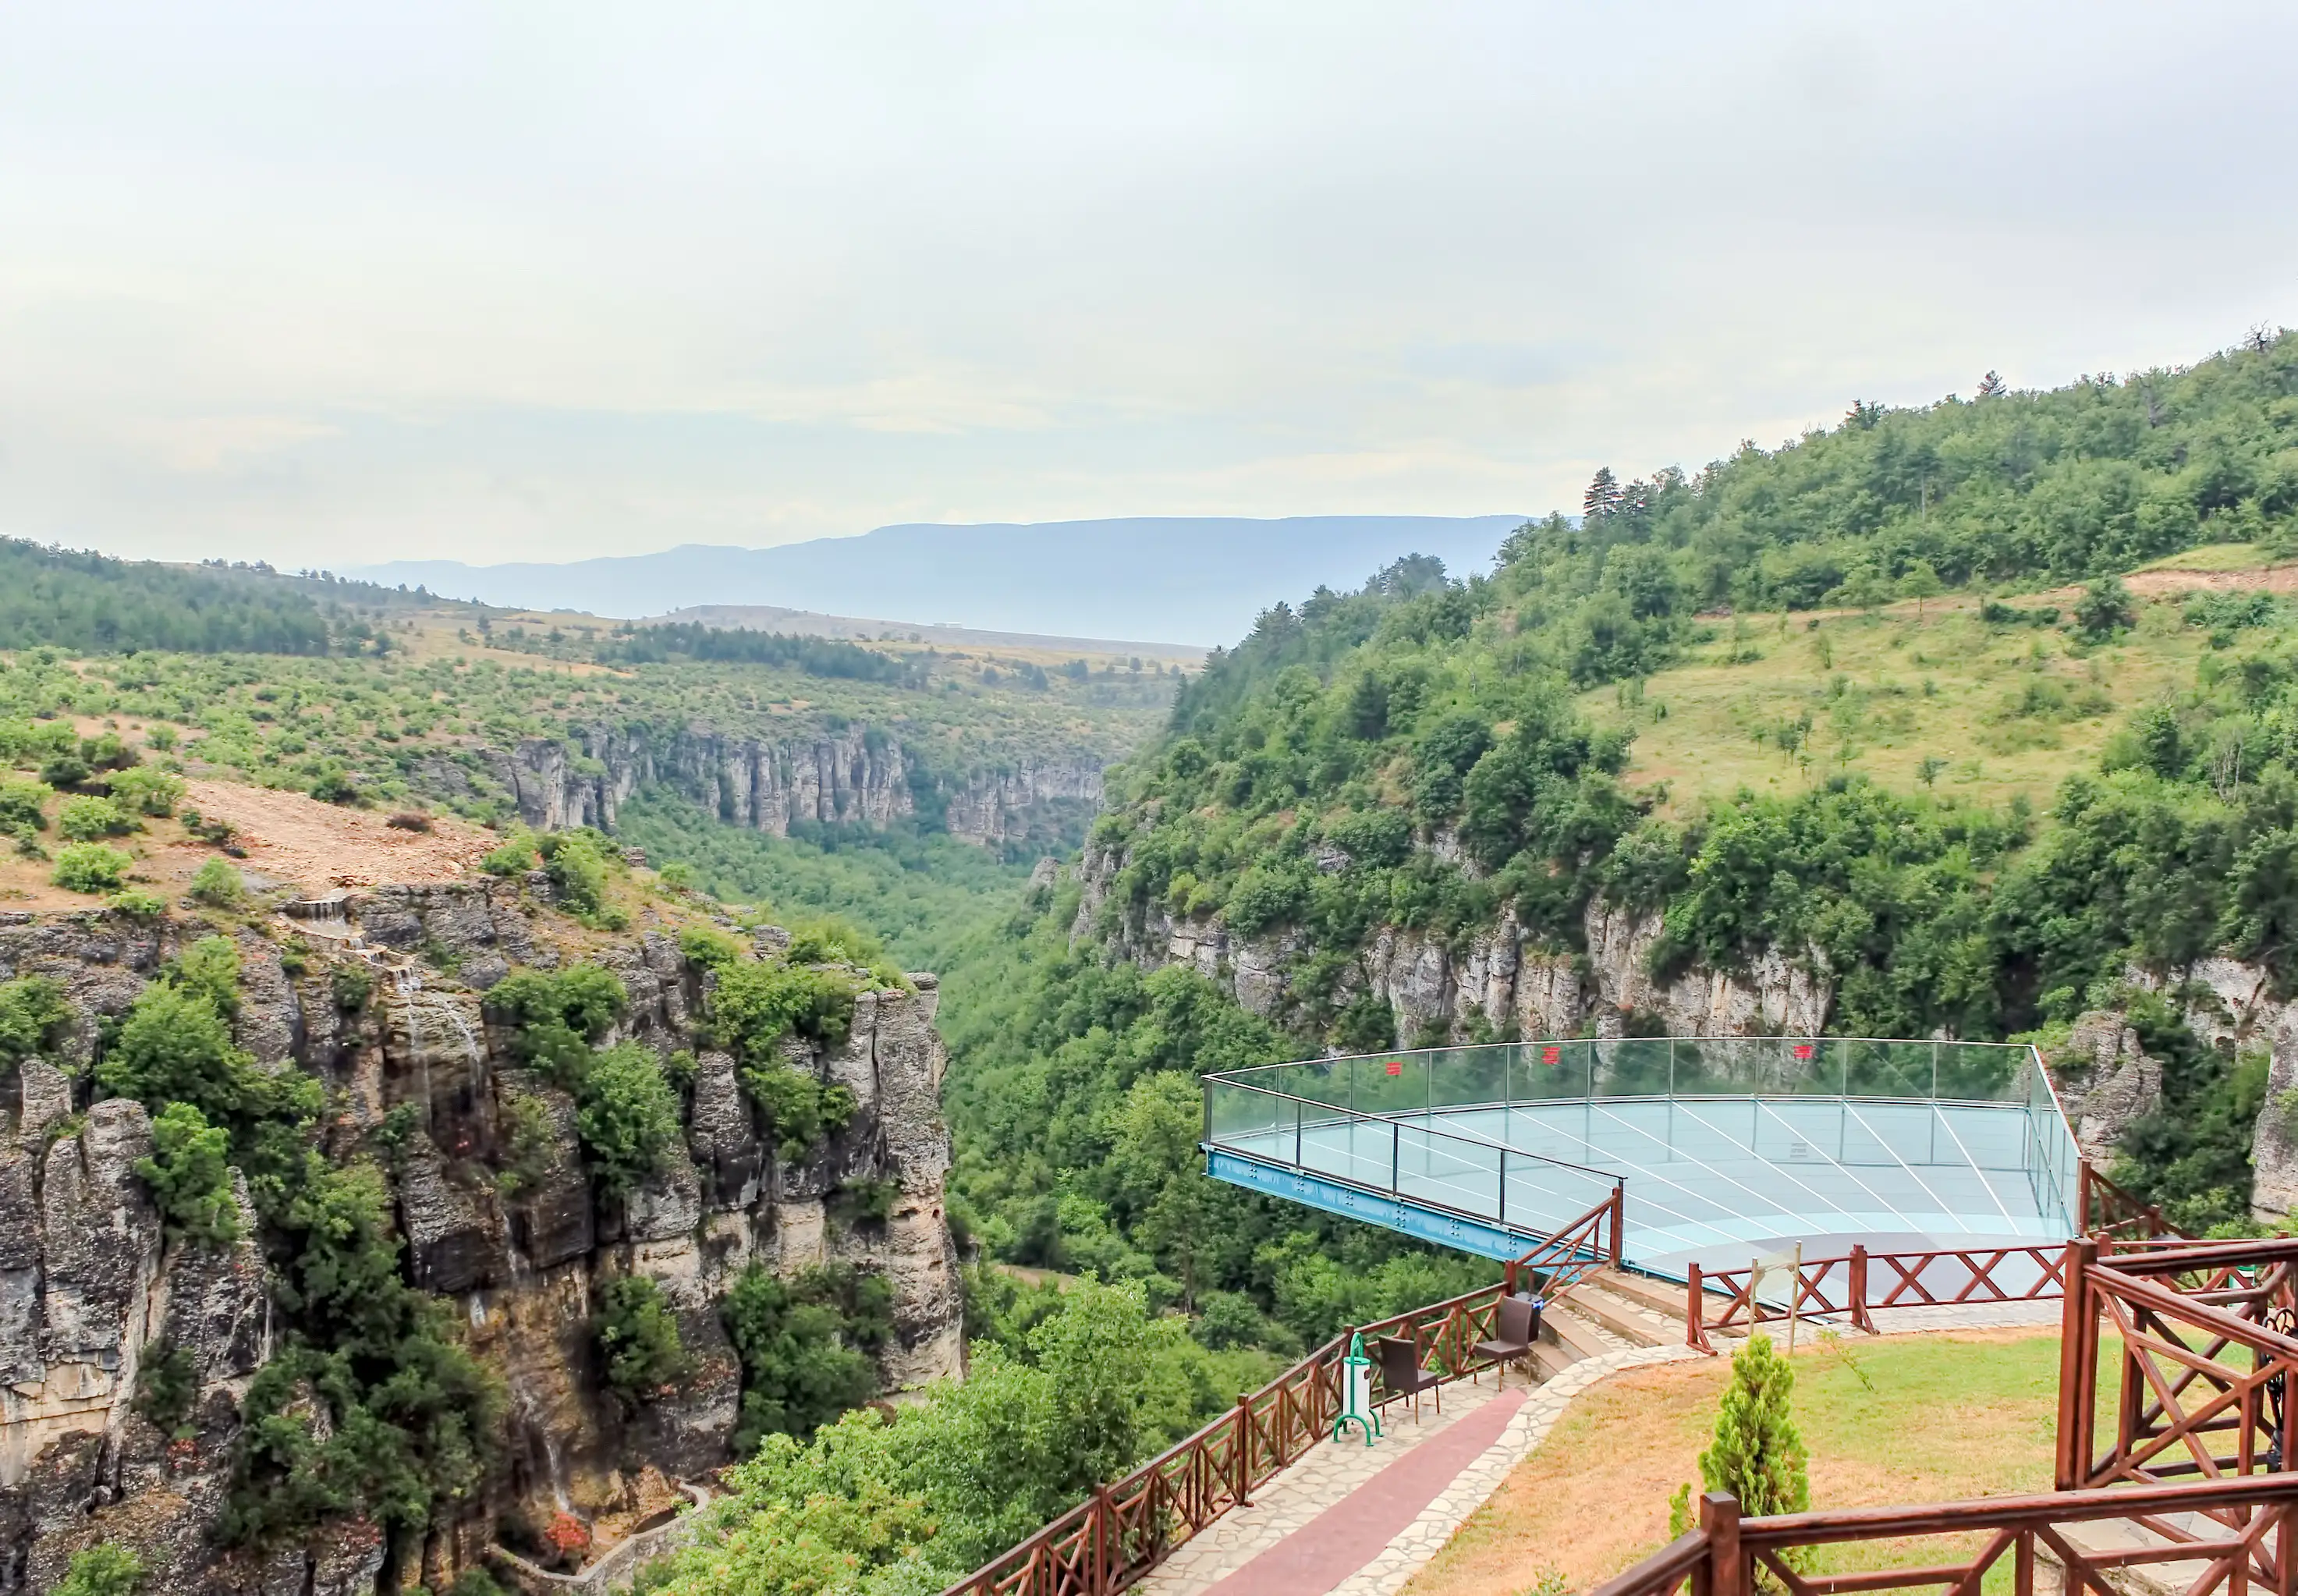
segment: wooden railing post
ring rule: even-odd
[[[1710,1596],[1749,1596],[1742,1559],[1740,1532],[1740,1507],[1735,1497],[1728,1493],[1710,1492],[1700,1497],[1699,1525],[1707,1538]]]
[[[2087,1235],[2092,1234],[2092,1222],[2091,1219],[2093,1171],[2091,1162],[2087,1159],[2079,1159],[2078,1166],[2078,1211],[2076,1216],[2078,1234]]]
[[[1624,1199],[1624,1182],[1616,1183],[1611,1199],[1609,1235],[1609,1265],[1616,1270],[1623,1261],[1623,1237]]]
[[[2087,1273],[2097,1259],[2096,1241],[2086,1236],[2070,1240],[2062,1269],[2062,1362],[2054,1482],[2056,1490],[2080,1489],[2088,1472],[2094,1393],[2085,1369],[2095,1367],[2096,1317],[2088,1300]]]
[[[1701,1267],[1695,1261],[1687,1265],[1688,1289],[1686,1319],[1686,1344],[1711,1354],[1714,1350],[1707,1338],[1704,1317],[1704,1288]]]
[[[1518,1261],[1511,1261],[1505,1266],[1503,1287],[1504,1294],[1510,1296],[1515,1295],[1518,1289]]]
[[[1249,1506],[1253,1475],[1252,1467],[1253,1441],[1250,1394],[1241,1392],[1237,1398],[1236,1415],[1237,1435],[1234,1450],[1236,1474],[1234,1495],[1237,1507]]]
[[[1105,1596],[1114,1584],[1113,1510],[1107,1484],[1095,1484],[1093,1511],[1093,1539],[1095,1551],[1091,1567],[1094,1596]]]
[[[1867,1305],[1868,1258],[1864,1244],[1854,1243],[1847,1267],[1847,1285],[1848,1310],[1854,1328],[1871,1334],[1874,1333],[1874,1327]]]

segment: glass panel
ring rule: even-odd
[[[1397,1190],[1400,1195],[1487,1217],[1498,1217],[1500,1151],[1406,1124],[1394,1127],[1398,1137]]]
[[[1940,1044],[1937,1095],[1943,1099],[1967,1101],[2024,1101],[2028,1084],[2021,1077],[2024,1048],[1996,1044],[1948,1042]]]
[[[1593,1094],[1600,1096],[1659,1096],[1670,1091],[1672,1044],[1667,1038],[1621,1038],[1591,1044],[1595,1058]]]
[[[1930,1042],[1879,1041],[1864,1040],[1839,1044],[1844,1064],[1845,1091],[1848,1096],[1877,1097],[1927,1097],[1931,1096],[1938,1044]]]
[[[1434,1090],[1434,1104],[1438,1108],[1497,1104],[1504,1101],[1510,1073],[1508,1046],[1496,1044],[1451,1048],[1436,1054]]]

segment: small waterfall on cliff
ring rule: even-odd
[[[561,1513],[574,1514],[566,1482],[562,1454],[556,1436],[550,1430],[531,1385],[526,1371],[517,1359],[511,1359],[507,1369],[507,1379],[515,1416],[541,1454],[555,1506]]]
[[[391,970],[392,988],[400,1000],[405,1017],[409,1049],[417,1064],[421,1085],[424,1121],[426,1132],[430,1129],[433,1112],[432,1085],[428,1054],[422,1041],[418,997],[422,988],[420,974],[409,964],[402,964]]]

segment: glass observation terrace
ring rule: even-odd
[[[1262,1067],[1204,1076],[1203,1146],[1212,1177],[1494,1258],[1514,1258],[1622,1188],[1626,1260],[1657,1271],[1744,1265],[1751,1256],[1801,1241],[1808,1250],[1970,1248],[2062,1240],[2075,1233],[2077,1148],[2039,1057],[2025,1045],[1806,1038],[1683,1038],[1558,1040],[1407,1051]]]

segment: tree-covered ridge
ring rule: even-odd
[[[1856,402],[1841,423],[1766,451],[1752,443],[1691,475],[1672,466],[1624,485],[1606,468],[1590,486],[1577,525],[1558,514],[1520,529],[1500,548],[1493,574],[1454,599],[1431,593],[1428,562],[1400,561],[1366,598],[1435,600],[1412,624],[1464,633],[1470,620],[1497,614],[1524,643],[1513,663],[1562,673],[1581,686],[1642,675],[1667,661],[1703,612],[1854,608],[1973,584],[2023,589],[2091,580],[2207,542],[2292,543],[2298,525],[2298,333],[2283,332],[2178,369],[2090,376],[2050,392],[1994,391],[1907,409]],[[1297,612],[1280,604],[1235,652],[1219,656],[1177,704],[1175,726],[1186,730],[1203,709],[1234,707],[1243,685],[1295,662],[1320,667],[1369,635],[1381,606],[1321,591]]]
[[[355,646],[351,618],[336,605],[332,616],[307,594],[232,574],[119,559],[0,537],[0,649],[52,645],[74,652],[103,653],[155,649],[209,654],[225,652],[315,655]]]
[[[721,629],[693,623],[665,623],[632,627],[598,648],[593,657],[607,664],[660,664],[673,661],[740,663],[787,666],[815,676],[892,682],[915,687],[924,686],[927,673],[922,662],[907,662],[893,655],[843,640],[740,629]]]

